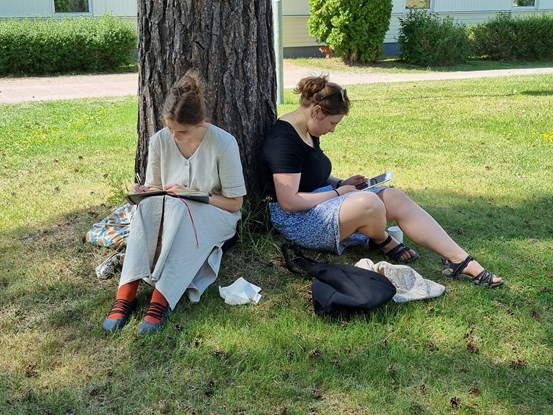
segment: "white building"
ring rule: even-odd
[[[408,13],[410,7],[424,9],[441,16],[448,16],[461,23],[472,25],[485,21],[499,12],[511,12],[515,14],[524,14],[553,12],[553,0],[536,0],[523,2],[519,0],[393,0],[393,6],[390,27],[385,37],[384,44],[384,53],[389,56],[398,54],[397,39],[400,27],[399,18]],[[285,57],[311,56],[322,57],[321,52],[317,49],[320,45],[308,34],[307,25],[309,14],[308,0],[281,0],[283,13],[283,41]],[[533,6],[517,6],[523,3],[533,3]]]
[[[384,43],[384,52],[388,55],[393,55],[397,53],[397,39],[399,28],[399,17],[403,16],[408,12],[410,7],[426,9],[431,12],[439,15],[451,17],[457,21],[468,25],[475,24],[485,21],[500,11],[522,14],[553,12],[553,0],[393,0],[392,16],[389,30],[386,35]],[[78,16],[100,16],[106,13],[113,15],[131,18],[136,18],[137,10],[137,0],[0,0],[0,17],[16,18]],[[309,35],[307,28],[307,22],[309,15],[308,0],[281,0],[283,28],[282,32],[285,57],[309,56],[321,57],[322,53],[318,49],[321,45]],[[530,4],[524,7],[517,4]]]

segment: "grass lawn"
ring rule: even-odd
[[[77,100],[0,106],[0,348],[0,414],[326,414],[547,414],[553,409],[553,152],[553,74],[476,80],[438,81],[347,86],[354,108],[333,134],[324,137],[321,144],[334,162],[335,173],[344,177],[360,172],[369,176],[390,168],[394,174],[393,185],[402,189],[428,210],[467,251],[508,282],[505,287],[491,290],[442,277],[440,257],[420,248],[421,258],[411,265],[422,275],[446,286],[446,294],[434,300],[397,304],[392,302],[370,314],[334,319],[314,316],[310,300],[310,282],[286,271],[278,251],[279,237],[250,231],[247,213],[240,243],[226,255],[218,284],[227,285],[241,276],[264,289],[257,306],[227,306],[218,295],[217,284],[209,288],[198,305],[183,301],[171,316],[167,328],[152,336],[135,335],[150,290],[139,291],[140,312],[121,333],[107,335],[100,324],[112,301],[118,280],[97,280],[93,269],[112,252],[81,241],[88,228],[122,203],[124,193],[132,181],[136,141],[137,105],[135,98]],[[353,264],[363,256],[382,261],[383,257],[356,246],[340,257],[322,253],[319,258]],[[287,90],[281,113],[294,107],[298,98]]]
[[[371,64],[346,65],[340,58],[335,57],[330,59],[316,58],[300,58],[286,59],[286,62],[295,65],[310,68],[316,67],[322,70],[337,72],[372,73],[417,73],[440,72],[467,71],[495,70],[500,69],[529,68],[552,67],[553,61],[522,62],[501,62],[482,59],[474,59],[462,64],[440,67],[423,67],[405,63],[397,58],[387,58]]]

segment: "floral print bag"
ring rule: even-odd
[[[85,240],[90,243],[100,246],[112,248],[118,248],[126,245],[130,229],[131,222],[137,206],[125,203],[99,222],[94,224],[90,230],[85,234]]]

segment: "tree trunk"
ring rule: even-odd
[[[207,101],[209,121],[235,136],[240,148],[243,167],[250,201],[258,202],[260,183],[258,169],[258,153],[264,133],[276,119],[276,80],[273,41],[271,0],[156,0],[152,1],[138,0],[139,60],[139,106],[138,139],[135,168],[141,177],[145,177],[149,137],[163,127],[161,112],[165,96],[172,85],[191,67],[198,69],[206,81],[208,90]]]

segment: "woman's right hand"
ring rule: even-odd
[[[355,175],[343,180],[340,187],[344,187],[346,185],[355,186],[367,181],[367,177],[366,177],[362,175]]]
[[[131,188],[131,193],[143,193],[148,191],[149,189],[149,188],[143,185],[141,185],[137,183],[135,183]]]

